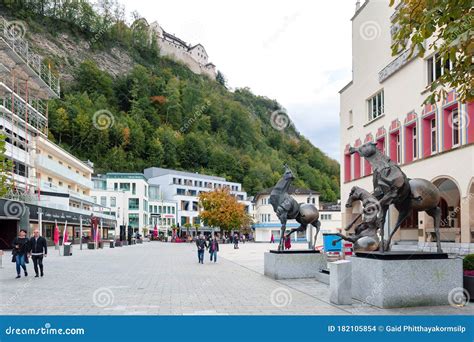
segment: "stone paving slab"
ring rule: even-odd
[[[75,245],[72,257],[59,256],[53,248],[45,261],[45,278],[35,278],[32,264],[28,264],[29,276],[15,279],[14,263],[4,261],[4,268],[0,270],[0,314],[9,315],[17,314],[50,315],[62,314],[79,315],[188,315],[225,314],[229,315],[243,314],[256,315],[309,314],[313,315],[324,314],[349,314],[346,310],[338,308],[318,299],[267,278],[256,272],[220,257],[217,264],[209,263],[208,254],[204,265],[198,264],[196,250],[194,244],[175,244],[152,242],[144,244],[112,249],[94,250],[79,250]],[[3,260],[8,261],[8,253]]]
[[[232,245],[221,245],[217,264],[210,263],[207,251],[204,265],[198,264],[195,244],[150,243],[119,248],[98,250],[80,250],[75,246],[71,257],[59,256],[58,251],[53,249],[45,260],[45,278],[34,278],[33,263],[28,264],[29,276],[15,279],[15,265],[11,263],[9,252],[3,258],[3,267],[0,271],[0,314],[7,315],[21,314],[42,315],[315,315],[382,314],[474,314],[472,305],[462,308],[446,306],[438,307],[382,310],[356,301],[351,305],[339,306],[329,303],[329,287],[312,279],[297,279],[276,281],[263,276],[263,252],[274,246],[252,243],[240,244],[240,249],[234,250]],[[295,246],[305,248],[304,244]]]
[[[353,314],[364,315],[474,315],[474,303],[472,302],[463,307],[446,305],[442,306],[417,307],[405,308],[382,309],[353,299],[352,305],[335,305]],[[239,249],[235,251],[230,245],[223,245],[221,248],[221,256],[256,272],[263,274],[263,253],[276,248],[275,244],[263,243],[250,243],[241,245]],[[329,302],[329,286],[314,279],[289,279],[277,281],[281,284],[323,301],[329,305],[334,305]],[[299,249],[306,249],[306,244],[301,243],[293,244],[292,248]]]

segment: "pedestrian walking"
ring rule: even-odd
[[[216,237],[215,237],[211,239],[209,245],[210,261],[214,260],[215,263],[217,260],[217,253],[219,250],[219,246],[218,241]]]
[[[196,241],[196,245],[198,250],[198,262],[202,264],[203,264],[204,258],[204,252],[207,247],[206,241],[203,236],[202,233]]]
[[[29,253],[32,259],[34,267],[35,273],[35,277],[39,277],[39,273],[43,278],[44,274],[43,261],[43,257],[47,257],[47,243],[45,238],[41,236],[39,230],[35,229],[31,238],[29,242],[30,253]],[[39,265],[39,270],[37,269]]]
[[[290,236],[287,236],[283,239],[285,239],[284,242],[284,246],[286,250],[289,250],[291,247],[291,240]]]
[[[242,236],[242,243],[245,244],[246,237],[244,233]]]
[[[273,232],[271,235],[270,243],[272,243],[273,244],[275,240],[274,237]]]
[[[12,254],[13,252],[13,257],[12,261],[16,263],[17,278],[21,278],[21,268],[23,268],[25,277],[29,275],[28,274],[26,266],[29,249],[29,241],[26,236],[27,232],[25,229],[21,229],[17,237],[13,240],[12,245],[13,249]]]
[[[239,238],[238,234],[235,234],[234,239],[234,249],[238,249],[239,248],[238,243],[239,245]]]

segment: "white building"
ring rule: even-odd
[[[376,142],[380,149],[400,165],[409,178],[424,178],[434,183],[441,191],[441,208],[442,212],[441,239],[444,250],[450,252],[466,253],[472,248],[474,225],[474,112],[474,103],[461,103],[453,90],[447,98],[433,105],[422,105],[429,92],[430,83],[450,67],[449,61],[438,61],[434,51],[427,51],[424,58],[408,58],[406,51],[394,57],[391,53],[392,33],[397,29],[392,23],[395,10],[384,1],[366,1],[356,12],[352,19],[352,80],[340,92],[341,180],[341,197],[343,201],[347,198],[351,188],[356,185],[371,191],[373,187],[370,165],[356,154],[350,155],[348,150],[350,146],[357,146],[369,141]],[[425,213],[413,213],[394,237],[399,244],[412,244],[414,248],[428,250],[433,247],[435,238],[432,219]],[[344,225],[361,209],[356,207],[345,211],[343,218]],[[397,216],[396,210],[391,208],[387,225],[393,227]]]
[[[160,187],[164,199],[177,203],[177,223],[181,228],[188,224],[193,225],[199,225],[201,231],[206,230],[199,218],[199,193],[204,192],[212,191],[213,189],[228,188],[231,194],[235,196],[239,202],[244,203],[248,213],[251,209],[251,203],[247,199],[247,193],[243,191],[240,183],[226,181],[223,177],[213,176],[161,168],[154,167],[143,170],[146,177],[150,185],[156,185]]]
[[[269,201],[270,195],[272,189],[270,188],[259,192],[253,200],[254,208],[254,222],[253,227],[255,231],[254,238],[256,242],[270,242],[272,233],[276,242],[280,241],[280,232],[281,224]],[[316,246],[322,246],[322,234],[325,233],[337,232],[341,227],[341,215],[340,206],[321,206],[319,199],[320,193],[307,189],[297,188],[290,186],[289,193],[298,203],[309,203],[314,205],[320,212],[321,229],[316,242]],[[297,232],[292,235],[293,241],[311,241],[311,235],[314,235],[316,231],[314,227],[310,228],[305,232]],[[294,228],[298,228],[300,224],[294,220],[288,220],[287,225],[287,232]]]
[[[133,232],[144,233],[144,229],[148,230],[151,228],[148,196],[149,192],[149,186],[147,180],[143,174],[139,173],[108,173],[103,175],[98,175],[93,178],[94,184],[94,188],[92,192],[92,197],[96,205],[110,208],[110,213],[116,217],[119,225],[124,225],[132,228]],[[119,235],[118,230],[115,235]]]

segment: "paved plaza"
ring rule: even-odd
[[[51,247],[49,256],[45,259],[45,278],[34,278],[33,263],[28,264],[29,276],[15,279],[15,265],[10,262],[10,253],[3,256],[3,267],[0,271],[0,314],[7,315],[20,314],[43,315],[227,315],[245,314],[258,315],[311,315],[424,314],[474,314],[474,308],[472,304],[462,308],[447,306],[382,310],[356,301],[350,306],[330,304],[328,286],[315,280],[305,279],[276,281],[263,276],[263,253],[270,248],[269,244],[246,243],[240,245],[240,249],[234,250],[232,245],[221,245],[217,264],[211,263],[207,252],[204,266],[197,263],[196,245],[149,242],[143,244],[111,249],[93,250],[81,250],[75,245],[72,257],[59,256],[59,251]],[[304,248],[303,244],[294,247]]]

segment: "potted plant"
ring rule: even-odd
[[[469,294],[471,300],[474,300],[474,254],[469,254],[464,257],[463,262],[464,277],[463,278],[463,286],[467,291]]]

